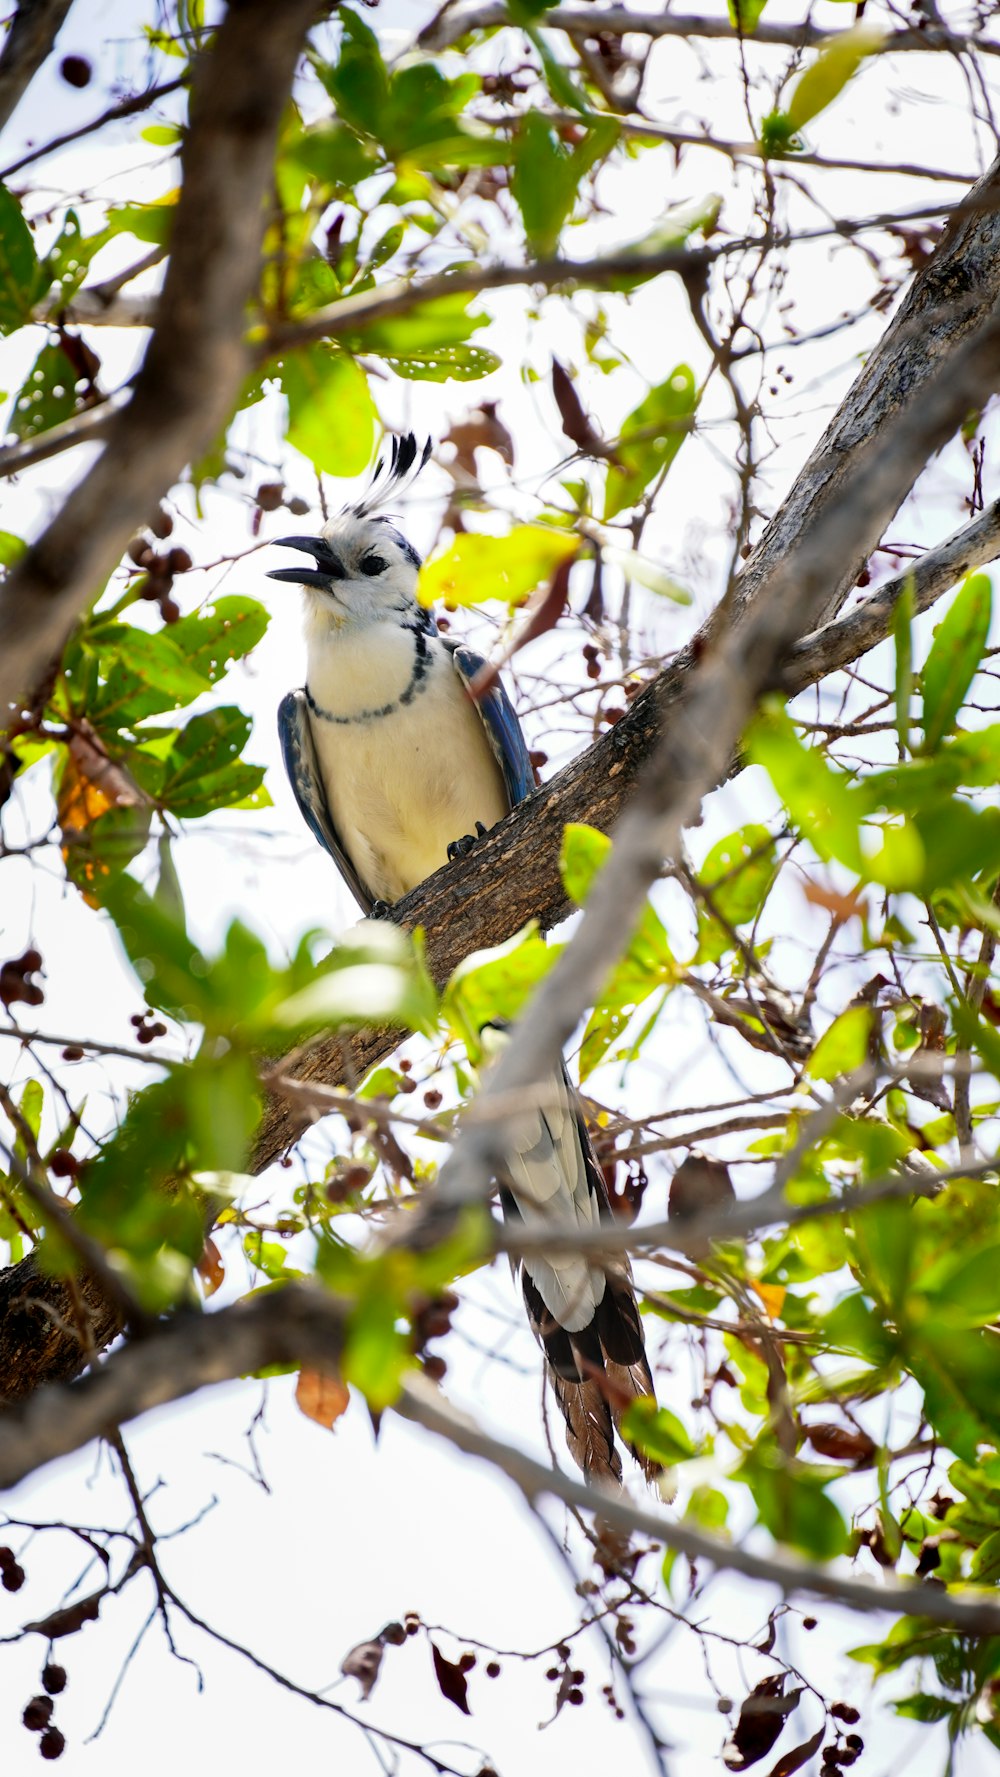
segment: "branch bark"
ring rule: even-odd
[[[157,326],[136,379],[133,398],[116,419],[101,456],[0,589],[0,712],[5,716],[41,677],[78,615],[118,562],[130,534],[143,523],[182,468],[206,450],[225,424],[249,365],[243,314],[258,277],[266,195],[272,175],[278,126],[317,0],[244,0],[227,12],[212,49],[195,70],[189,128],[182,157],[183,184]]]
[[[727,17],[676,13],[635,11],[623,6],[601,7],[562,5],[546,11],[544,18],[545,29],[560,29],[585,39],[601,34],[620,36],[632,34],[652,39],[669,37],[740,42],[742,37]],[[417,37],[417,45],[424,50],[442,50],[473,30],[488,30],[516,24],[503,0],[468,0],[463,4],[446,6]],[[906,29],[891,32],[881,53],[950,51],[961,54],[972,49],[991,55],[1000,54],[1000,45],[933,25],[924,30]],[[791,25],[759,21],[752,32],[753,43],[800,49],[816,47],[828,40],[830,33],[812,24]]]
[[[199,1389],[275,1363],[336,1367],[342,1349],[346,1309],[335,1298],[309,1284],[295,1283],[215,1312],[177,1317],[150,1337],[123,1347],[81,1382],[41,1388],[30,1401],[0,1422],[0,1487],[10,1488],[49,1462],[81,1448],[108,1428],[122,1426],[154,1408],[187,1397]],[[989,1597],[966,1596],[923,1583],[873,1582],[796,1560],[781,1552],[762,1556],[631,1502],[626,1495],[598,1491],[487,1435],[450,1405],[437,1389],[415,1377],[403,1390],[396,1408],[401,1416],[445,1438],[468,1453],[483,1457],[513,1479],[529,1499],[547,1496],[592,1513],[626,1533],[638,1533],[683,1554],[779,1587],[786,1594],[824,1597],[856,1611],[915,1616],[975,1634],[1000,1634],[1000,1607]]]
[[[59,31],[70,8],[72,0],[21,0],[9,28],[0,59],[0,129],[5,127],[38,70],[50,54]]]

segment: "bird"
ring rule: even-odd
[[[312,565],[271,569],[269,578],[303,588],[307,668],[305,685],[286,694],[277,713],[283,760],[301,813],[318,843],[330,854],[365,914],[377,917],[441,866],[466,852],[535,788],[535,776],[520,723],[499,679],[478,699],[469,690],[485,662],[467,645],[441,633],[432,614],[415,597],[421,557],[385,510],[419,475],[432,450],[409,433],[393,438],[388,466],[380,457],[366,492],[328,521],[318,535],[285,537],[276,543],[308,556]],[[655,1394],[628,1259],[572,1254],[528,1257],[517,1265],[529,1324],[543,1351],[548,1379],[565,1422],[569,1451],[588,1479],[618,1485],[622,1470],[614,1433],[631,1401]],[[537,1102],[509,1117],[496,1180],[507,1221],[572,1233],[612,1219],[607,1189],[578,1100],[563,1063]],[[649,1479],[657,1467],[629,1444]]]

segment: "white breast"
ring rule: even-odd
[[[316,704],[333,716],[353,718],[334,722],[311,713],[312,729],[329,808],[342,843],[360,877],[374,897],[393,903],[447,861],[448,844],[476,830],[477,821],[493,827],[510,809],[503,780],[479,716],[441,642],[428,637],[428,666],[407,704],[398,701],[411,683],[416,656],[415,635],[397,626],[380,624],[309,647],[308,687]]]

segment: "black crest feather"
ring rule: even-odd
[[[415,433],[409,432],[391,439],[391,452],[387,471],[384,457],[380,456],[367,491],[359,500],[347,509],[360,518],[367,517],[385,505],[388,499],[399,494],[420,474],[431,454],[432,441],[429,437],[419,451]]]

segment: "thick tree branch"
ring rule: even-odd
[[[0,129],[4,128],[38,70],[51,52],[56,38],[73,0],[20,0],[8,30],[0,58]]]
[[[468,1454],[486,1459],[512,1479],[529,1501],[550,1496],[578,1509],[594,1512],[604,1521],[620,1531],[649,1538],[686,1556],[779,1588],[786,1595],[820,1596],[857,1612],[887,1612],[953,1626],[968,1634],[996,1634],[1000,1628],[1000,1608],[991,1589],[963,1594],[917,1581],[863,1580],[825,1566],[812,1566],[779,1552],[761,1556],[740,1543],[729,1543],[632,1502],[624,1492],[603,1493],[560,1471],[549,1468],[481,1430],[472,1419],[456,1410],[438,1390],[420,1377],[403,1388],[396,1412],[447,1440]]]
[[[249,363],[243,314],[258,277],[266,195],[272,178],[277,129],[317,0],[243,0],[228,11],[211,50],[195,71],[190,122],[182,156],[183,181],[157,329],[151,338],[129,405],[119,414],[99,459],[0,589],[0,713],[18,706],[60,648],[71,625],[118,562],[129,535],[146,520],[161,495],[187,463],[207,449],[226,422]]]
[[[665,718],[663,734],[615,831],[615,847],[593,887],[575,934],[543,982],[482,1090],[483,1101],[521,1091],[528,1095],[547,1079],[585,1006],[593,1003],[610,971],[627,944],[646,895],[666,859],[678,856],[682,831],[696,816],[705,793],[725,775],[732,754],[760,694],[778,682],[787,647],[829,607],[838,564],[856,549],[856,539],[878,536],[930,456],[954,431],[969,407],[1000,387],[1000,308],[995,299],[984,325],[921,386],[919,403],[901,402],[863,446],[858,442],[839,475],[837,503],[817,497],[802,531],[767,574],[759,574],[753,600],[724,602],[711,621],[707,647]],[[503,1135],[494,1122],[467,1121],[431,1192],[426,1195],[402,1238],[411,1239],[445,1226],[457,1205],[484,1197],[503,1162]]]
[[[728,18],[661,11],[645,13],[620,6],[562,6],[546,11],[543,22],[547,29],[561,29],[572,35],[593,38],[599,33],[617,36],[632,34],[652,39],[669,37],[740,42],[740,36]],[[462,4],[446,6],[418,36],[417,45],[424,50],[441,50],[472,31],[517,26],[503,0],[466,0]],[[989,40],[951,32],[943,26],[931,25],[925,30],[904,29],[891,32],[881,53],[950,51],[963,54],[971,49],[991,55],[1000,54],[1000,45]],[[802,49],[816,47],[828,40],[830,33],[812,24],[791,25],[759,21],[750,36],[753,43]]]
[[[342,1303],[310,1284],[295,1283],[215,1312],[179,1317],[148,1338],[120,1349],[82,1382],[44,1388],[0,1423],[0,1487],[10,1488],[52,1460],[82,1448],[107,1428],[121,1426],[156,1407],[186,1398],[201,1388],[274,1364],[337,1365],[342,1347],[345,1313]],[[780,1553],[760,1555],[630,1502],[626,1495],[601,1492],[542,1464],[488,1435],[452,1407],[434,1387],[415,1377],[404,1389],[396,1411],[472,1454],[484,1457],[510,1476],[530,1499],[549,1496],[598,1516],[627,1533],[635,1532],[688,1556],[781,1588],[787,1594],[822,1596],[857,1611],[886,1611],[953,1626],[971,1634],[1000,1634],[1000,1607],[991,1594],[947,1592],[938,1586],[860,1580],[826,1567],[815,1567]]]

